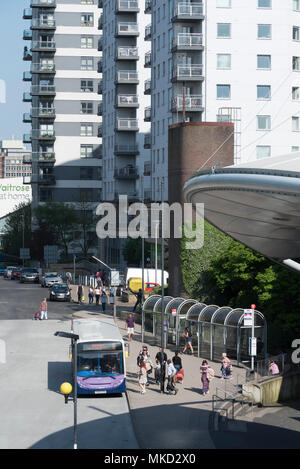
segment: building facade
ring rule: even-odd
[[[0,167],[0,178],[18,178],[22,177],[26,178],[30,178],[32,170],[31,165],[31,151],[23,145],[23,142],[19,140],[2,140],[0,143],[0,158],[1,162]]]

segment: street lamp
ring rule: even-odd
[[[62,331],[58,331],[53,334],[60,337],[72,339],[72,350],[74,348],[74,356],[72,356],[73,360],[74,367],[73,371],[74,391],[74,395],[73,399],[74,405],[74,440],[73,449],[77,449],[77,342],[79,339],[79,335]],[[72,391],[72,387],[70,383],[63,383],[60,388],[61,392],[65,397],[65,403],[67,403],[69,399],[69,395]]]

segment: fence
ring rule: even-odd
[[[291,372],[300,371],[300,364],[293,363],[292,360],[291,353],[282,353],[276,356],[272,356],[266,359],[258,361],[256,365],[256,379],[262,379],[268,377],[274,376],[285,375]],[[274,367],[270,366],[273,361],[277,366],[278,370]]]

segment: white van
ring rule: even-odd
[[[161,281],[162,273],[161,269],[157,269],[157,277],[155,280],[155,269],[148,268],[144,268],[144,282],[153,283],[157,283],[161,286]],[[127,268],[126,277],[126,286],[128,286],[128,282],[130,278],[138,278],[142,279],[142,268],[133,268],[129,267],[131,268]],[[164,284],[167,285],[168,281],[169,275],[167,271],[164,271]]]

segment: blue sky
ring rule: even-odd
[[[29,29],[30,25],[30,20],[23,20],[23,9],[29,7],[30,0],[0,0],[1,9],[0,22],[0,47],[1,53],[0,80],[4,80],[6,85],[6,103],[0,102],[0,140],[13,138],[18,139],[23,139],[23,133],[30,131],[30,124],[23,124],[22,119],[24,112],[29,112],[30,108],[30,103],[22,103],[23,91],[29,91],[30,82],[22,82],[23,71],[29,70],[30,62],[23,62],[23,52],[26,42],[22,38],[24,29]]]

